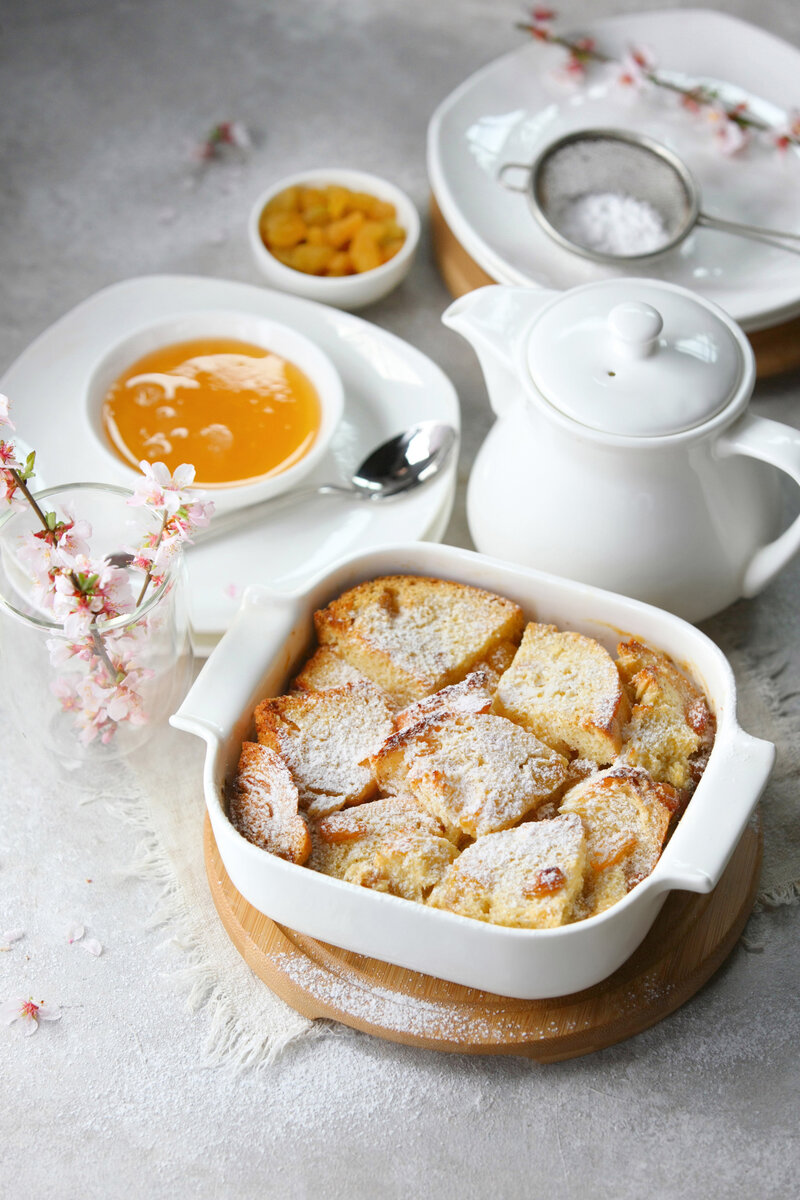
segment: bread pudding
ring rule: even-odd
[[[577,632],[526,620],[520,608],[505,597],[447,580],[399,575],[370,580],[345,592],[314,616],[318,642],[284,696],[264,698],[254,713],[257,743],[247,742],[229,790],[230,819],[242,835],[272,854],[344,881],[489,923],[522,928],[550,928],[589,919],[624,897],[651,872],[702,774],[715,737],[715,719],[702,693],[665,653],[634,638],[619,643],[615,659],[598,641]]]

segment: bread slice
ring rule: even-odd
[[[503,643],[518,641],[523,625],[522,611],[515,603],[480,589],[444,580],[411,576],[387,576],[356,586],[314,616],[319,643],[331,646],[351,664],[387,691],[399,706],[406,705],[464,678],[475,665],[492,654]]]
[[[464,680],[446,687],[405,708],[394,716],[394,731],[402,731],[422,721],[442,716],[448,713],[487,713],[492,705],[492,692],[489,686],[489,674],[482,668],[467,675]]]
[[[494,924],[526,928],[552,928],[570,921],[575,901],[582,889],[586,850],[585,837],[580,818],[574,815],[561,815],[551,820],[529,822],[510,830],[487,835],[464,850],[429,897],[429,905]]]
[[[500,642],[485,658],[475,665],[474,670],[482,672],[486,677],[486,686],[494,693],[501,677],[511,665],[517,652],[518,641],[508,641]]]
[[[229,816],[234,827],[250,842],[288,861],[303,865],[311,853],[312,843],[306,823],[298,813],[299,794],[286,765],[280,757],[269,748],[255,743],[245,742],[242,747],[237,773],[229,790]]]
[[[490,714],[458,713],[424,721],[389,738],[370,761],[380,787],[396,794],[410,794],[425,808],[439,817],[449,831],[456,829],[473,838],[511,827],[542,803],[566,780],[566,761],[530,733],[502,717]]]
[[[317,822],[314,827],[312,857],[309,865],[315,870],[356,884],[413,900],[424,901],[458,853],[453,843],[444,837],[441,822],[410,800],[390,796],[338,812]]]
[[[629,707],[616,666],[607,651],[595,640],[575,632],[560,631],[553,625],[531,623],[526,627],[521,644],[512,664],[499,681],[494,702],[494,711],[520,724],[563,755],[591,759],[600,766],[613,762],[621,749],[622,725],[627,718]]]
[[[622,756],[626,762],[643,767],[656,781],[670,783],[676,788],[691,789],[699,781],[714,739],[716,724],[704,697],[691,681],[683,675],[667,655],[632,639],[619,645],[617,663],[621,676],[630,689],[633,703],[629,722],[624,730]]]
[[[301,807],[312,816],[322,816],[368,799],[376,793],[376,785],[368,766],[362,764],[392,732],[391,713],[377,689],[368,684],[350,683],[321,692],[298,691],[288,695],[263,701],[255,710],[255,723],[259,742],[275,751],[286,763],[298,788]]]
[[[657,783],[641,768],[618,765],[590,777],[570,790],[562,802],[559,812],[576,814],[582,820],[587,838],[587,884],[583,899],[581,916],[593,915],[619,900],[652,871],[660,855],[670,822],[679,802],[679,793],[668,784]]]
[[[360,671],[349,663],[328,646],[320,646],[308,660],[293,682],[292,687],[296,689],[319,692],[351,683],[368,683],[372,686],[376,686]]]

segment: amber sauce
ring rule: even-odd
[[[312,446],[320,428],[321,411],[318,393],[306,375],[290,361],[263,348],[229,339],[203,339],[164,346],[133,363],[108,390],[103,405],[103,424],[114,451],[129,465],[137,466],[141,459],[164,462],[171,471],[184,462],[195,465],[197,483],[207,486],[240,484],[281,472],[302,458]]]

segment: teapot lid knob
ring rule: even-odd
[[[721,309],[684,288],[653,279],[623,278],[598,281],[565,291],[543,306],[530,326],[524,351],[528,380],[550,407],[579,424],[606,435],[657,439],[697,429],[750,392],[754,376],[754,356],[745,336]]]
[[[655,351],[664,324],[661,314],[652,305],[638,301],[626,301],[611,308],[608,319],[608,325],[613,337],[614,348],[625,357],[639,359],[647,357]]]

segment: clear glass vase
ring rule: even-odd
[[[99,618],[81,638],[55,619],[41,588],[37,586],[25,551],[26,535],[43,529],[34,511],[27,508],[10,514],[0,526],[0,679],[10,716],[35,758],[47,752],[68,768],[117,760],[140,748],[163,725],[180,702],[192,679],[192,652],[181,549],[175,550],[162,583],[150,585],[134,610],[108,620]],[[76,484],[43,490],[34,496],[43,511],[54,511],[58,518],[90,523],[92,559],[122,565],[130,580],[132,597],[138,597],[145,579],[144,571],[125,561],[149,533],[159,533],[162,515],[149,506],[129,506],[130,491],[110,485]]]

